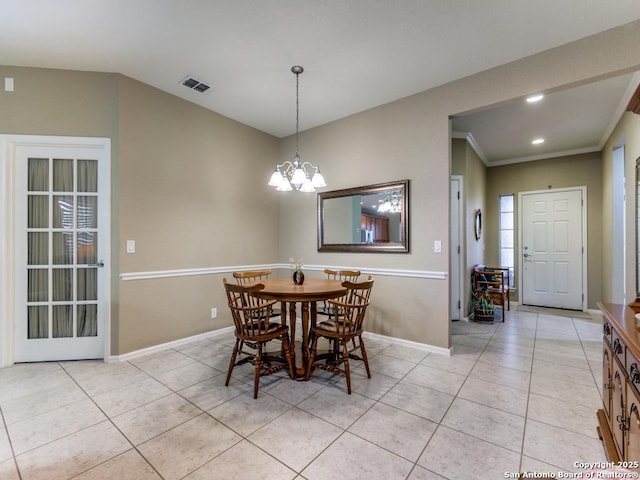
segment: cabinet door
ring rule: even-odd
[[[640,400],[637,392],[634,387],[627,385],[627,425],[624,460],[628,462],[640,462]],[[637,471],[640,469],[636,468],[632,468],[636,465],[629,465],[626,467]]]
[[[625,458],[624,443],[626,420],[626,382],[623,370],[618,361],[613,361],[613,375],[611,393],[611,431],[619,453],[621,458]]]
[[[602,392],[603,404],[606,415],[609,422],[610,429],[613,424],[610,409],[611,411],[611,398],[612,376],[612,352],[609,343],[605,340],[603,343],[603,361],[602,376],[603,374],[602,383]]]

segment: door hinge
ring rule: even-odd
[[[460,309],[461,307],[461,303],[459,299],[457,302],[457,309]]]
[[[458,191],[457,194],[457,198],[459,201],[460,197],[460,191]]]
[[[460,255],[461,251],[461,247],[459,246],[458,245],[457,250],[458,255]]]

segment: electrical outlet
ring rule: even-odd
[[[211,309],[211,318],[213,319],[217,318],[217,309],[218,308],[214,307],[212,308]]]

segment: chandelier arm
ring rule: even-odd
[[[293,163],[292,162],[287,160],[280,164],[277,164],[277,168],[282,168],[289,167],[289,168],[293,167]]]

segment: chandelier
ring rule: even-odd
[[[389,213],[400,213],[402,209],[401,200],[401,196],[400,192],[393,192],[384,199],[385,200],[380,200],[377,210],[378,212]]]
[[[308,162],[301,162],[299,152],[299,75],[304,71],[302,66],[294,66],[290,69],[296,76],[296,134],[295,139],[296,145],[296,149],[293,162],[289,161],[276,165],[275,169],[268,184],[270,186],[274,186],[279,191],[290,191],[294,189],[305,193],[315,192],[316,188],[325,187],[326,183],[318,167]]]

